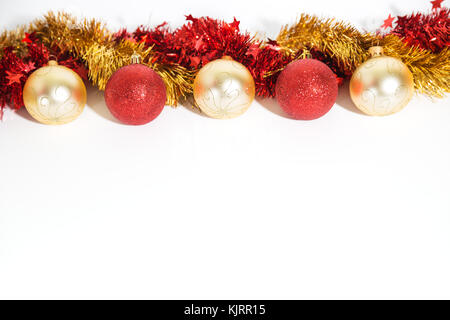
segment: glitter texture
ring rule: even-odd
[[[304,59],[290,63],[280,75],[277,81],[276,88],[276,95],[278,102],[283,110],[293,118],[300,120],[312,120],[321,117],[327,113],[335,103],[338,92],[338,85],[336,75],[323,63],[314,59]]]
[[[164,83],[159,75],[151,69],[143,65],[137,64],[133,64],[122,68],[115,72],[109,80],[106,86],[105,95],[105,101],[110,111],[117,119],[123,123],[133,125],[140,125],[145,124],[153,120],[160,114],[164,107],[166,99],[166,89]]]

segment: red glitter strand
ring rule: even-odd
[[[449,18],[450,8],[441,8],[443,9],[434,10],[428,14],[417,13],[407,16],[401,16],[397,17],[397,22],[395,28],[390,32],[393,34],[403,38],[406,43],[411,46],[418,46],[424,49],[430,50],[436,53],[449,46],[450,42],[449,33],[450,35],[450,20]]]

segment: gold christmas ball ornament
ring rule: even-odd
[[[382,116],[393,114],[403,109],[408,103],[412,97],[414,90],[413,76],[407,66],[401,60],[383,55],[383,51],[381,47],[373,47],[369,49],[372,57],[357,68],[352,77],[350,83],[350,96],[356,106],[363,112],[369,115]]]
[[[58,65],[56,61],[49,61],[48,65],[40,68],[31,74],[25,84],[23,91],[23,98],[26,109],[33,118],[42,123],[55,125],[68,123],[76,119],[82,112],[86,103],[86,88],[81,78],[72,70],[64,66]]]
[[[255,84],[252,76],[245,66],[235,61],[229,57],[226,56],[208,63],[200,70],[194,81],[194,97],[201,110],[210,117],[218,119],[227,119],[234,118],[241,115],[249,108],[253,101],[255,96]]]

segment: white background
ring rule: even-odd
[[[87,108],[77,121],[63,126],[45,126],[32,121],[25,110],[15,113],[7,110],[4,121],[0,123],[0,298],[210,298],[260,299],[341,298],[450,298],[450,108],[448,99],[432,101],[418,96],[400,113],[385,118],[368,117],[357,112],[349,100],[346,86],[342,87],[337,103],[329,114],[319,120],[308,122],[287,119],[272,100],[255,102],[248,112],[234,120],[220,121],[201,116],[185,107],[166,108],[156,121],[144,126],[135,127],[118,124],[106,109],[102,93],[90,88]],[[241,27],[252,32],[265,31],[267,36],[275,38],[282,24],[293,23],[300,12],[315,13],[325,17],[337,17],[373,31],[390,14],[405,14],[415,10],[429,10],[429,1],[359,1],[284,1],[262,0],[256,2],[233,0],[215,2],[194,0],[147,1],[16,1],[0,1],[0,27],[7,28],[26,23],[50,10],[63,9],[81,16],[102,18],[113,30],[123,26],[133,28],[142,23],[154,26],[167,19],[175,28],[183,23],[185,14],[204,15],[230,20],[234,16],[241,20]]]

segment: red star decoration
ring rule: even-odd
[[[33,43],[34,33],[25,33],[25,38],[21,41],[29,44]]]
[[[260,53],[260,49],[259,45],[254,44],[250,46],[246,53],[246,55],[252,56],[256,59],[258,55],[259,51]]]
[[[194,18],[191,14],[185,16],[186,18],[186,20],[193,22],[195,22],[199,19]]]
[[[198,67],[201,61],[200,58],[195,56],[196,57],[189,57],[191,66],[195,67],[196,68]]]
[[[35,68],[36,70],[35,63],[31,61],[29,62],[28,63],[24,65],[23,70],[26,73],[28,73],[34,70]]]
[[[276,40],[268,39],[267,42],[267,47],[268,47],[273,50],[279,51],[280,49],[280,47]]]
[[[6,71],[7,75],[7,77],[6,77],[9,81],[8,85],[13,85],[15,83],[21,84],[21,79],[23,75],[19,73],[15,73],[8,71]]]
[[[204,45],[203,36],[201,37],[195,41],[195,46],[194,46],[197,51]]]
[[[435,10],[433,9],[437,9],[441,8],[441,3],[444,1],[442,0],[435,0],[431,1],[432,6],[433,4],[432,9]]]
[[[274,47],[278,47],[279,46],[276,40],[268,39],[267,44]]]
[[[236,20],[236,19],[235,17],[233,23],[230,24],[231,27],[238,31],[239,31],[239,29],[240,21]]]
[[[395,19],[395,18],[391,16],[391,15],[390,13],[388,17],[385,21],[384,19],[384,25],[383,23],[382,28],[387,29],[388,27],[392,28],[393,27],[393,23]]]

